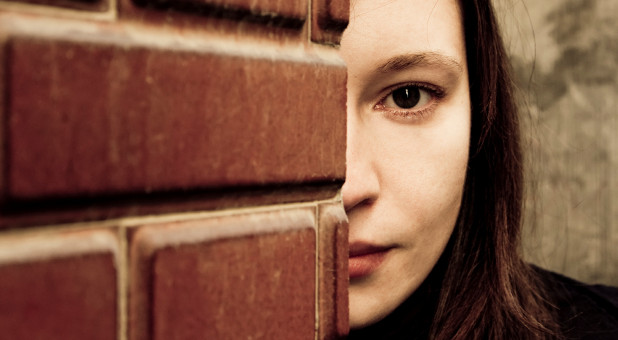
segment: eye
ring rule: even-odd
[[[432,100],[432,94],[425,90],[413,85],[410,85],[398,88],[391,92],[384,100],[382,105],[386,109],[411,109],[418,106],[423,107]]]
[[[435,109],[438,102],[445,96],[445,91],[441,88],[430,84],[422,83],[420,84],[407,84],[396,87],[392,90],[375,105],[374,109],[380,111],[394,119],[403,119],[407,121],[411,119],[419,119],[431,114]]]

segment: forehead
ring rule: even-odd
[[[350,23],[343,36],[341,44],[341,52],[349,67],[369,67],[380,64],[394,55],[401,55],[432,52],[450,57],[463,65],[465,61],[465,50],[462,19],[458,0],[351,0]]]

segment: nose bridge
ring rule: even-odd
[[[370,139],[363,132],[363,127],[361,122],[353,107],[349,107],[347,117],[346,175],[346,179],[342,189],[342,196],[345,208],[349,211],[360,203],[375,200],[378,194],[379,186],[372,160],[373,155],[369,143]]]
[[[370,145],[368,145],[367,140],[363,140],[363,137],[367,138],[369,136],[363,136],[362,126],[355,114],[348,114],[347,127],[347,135],[346,140],[347,144],[346,149],[346,178],[352,176],[356,176],[366,171],[368,164],[370,161]]]
[[[363,148],[361,145],[359,126],[356,115],[352,112],[348,112],[347,116],[346,157],[346,184],[355,181],[359,173],[362,162],[361,158],[363,155],[361,151]]]

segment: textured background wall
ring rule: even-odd
[[[348,2],[339,0],[285,1],[259,0],[1,0],[0,5],[0,285],[0,339],[332,339],[347,332],[347,221],[338,194],[345,172],[345,68],[336,51],[338,39],[347,22]]]
[[[528,213],[526,223],[529,231],[525,239],[525,250],[529,259],[540,265],[585,281],[618,285],[618,29],[618,2],[611,0],[556,0],[532,1],[498,0],[500,17],[507,33],[506,41],[510,49],[517,79],[525,106],[528,166]]]

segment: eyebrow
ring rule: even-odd
[[[442,54],[434,52],[422,52],[424,53],[398,55],[391,58],[376,68],[381,73],[389,73],[403,70],[417,66],[445,67],[459,74],[463,73],[463,67],[455,58]]]

